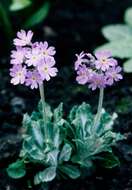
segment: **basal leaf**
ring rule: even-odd
[[[9,176],[15,179],[21,178],[21,177],[25,176],[26,172],[25,168],[25,164],[24,164],[23,160],[20,160],[16,161],[16,162],[9,165],[7,169],[7,172]]]
[[[69,120],[72,122],[75,118],[76,116],[77,107],[79,106],[75,105],[75,107],[74,105],[70,112],[69,116]]]
[[[51,165],[53,166],[57,166],[57,162],[59,151],[60,150],[52,150],[54,151],[50,151],[47,155],[47,159],[46,162]]]
[[[118,158],[112,153],[106,153],[101,157],[100,162],[101,160],[101,165],[106,168],[112,168],[120,165],[120,162]]]
[[[56,174],[56,167],[51,166],[51,167],[46,168],[45,170],[40,172],[36,174],[34,178],[34,182],[36,185],[41,183],[42,182],[47,182],[51,181],[55,178]]]
[[[72,147],[68,144],[65,144],[63,147],[59,157],[60,164],[61,163],[64,161],[69,161],[69,160],[71,156]]]
[[[73,165],[66,164],[62,166],[59,168],[59,169],[68,176],[73,179],[75,179],[79,177],[80,177],[80,171],[77,167]]]
[[[33,121],[32,124],[32,135],[34,139],[35,142],[41,147],[43,147],[44,139],[43,132],[41,128],[41,124],[39,120],[37,121]]]
[[[54,118],[54,122],[57,122],[61,120],[63,115],[63,103],[60,103],[58,107],[54,110],[54,116],[53,114]]]
[[[45,112],[46,110],[46,116],[48,120],[52,120],[51,119],[53,115],[52,110],[51,112],[51,108],[46,102]],[[41,118],[43,113],[42,105],[41,100],[38,104],[38,109],[41,114]]]

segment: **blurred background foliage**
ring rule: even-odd
[[[1,0],[0,5],[0,19],[1,27],[4,30],[6,39],[11,40],[12,36],[15,32],[16,29],[19,28],[27,29],[31,28],[40,23],[46,18],[49,12],[51,2],[48,0],[46,0],[42,2],[38,0],[6,0],[8,1]]]

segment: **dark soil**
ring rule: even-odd
[[[100,32],[102,26],[113,23],[123,23],[123,15],[126,8],[132,5],[132,0],[62,0],[56,0],[53,5],[49,15],[45,22],[35,29],[39,39],[46,39],[57,48],[57,54],[56,56],[57,64],[61,74],[50,82],[46,84],[46,100],[54,107],[58,105],[60,101],[64,101],[64,105],[66,112],[70,109],[72,105],[81,103],[83,101],[90,103],[95,112],[98,92],[91,92],[85,87],[80,86],[76,84],[73,67],[73,63],[75,59],[75,53],[80,53],[80,51],[85,50],[92,52],[94,48],[105,42],[105,41]],[[117,145],[115,152],[119,157],[121,161],[120,167],[109,170],[97,167],[97,171],[90,177],[84,180],[69,181],[63,181],[59,182],[55,181],[50,185],[50,190],[73,190],[71,189],[80,190],[132,190],[132,110],[132,103],[131,99],[132,95],[132,79],[131,75],[124,75],[124,80],[115,86],[106,90],[104,106],[109,112],[117,112],[119,116],[113,130],[119,131],[126,135],[127,139]],[[22,129],[21,128],[22,115],[26,112],[31,113],[36,106],[39,99],[39,95],[38,91],[32,91],[22,86],[15,87],[10,84],[9,71],[9,55],[5,55],[1,57],[0,70],[0,190],[27,190],[27,179],[17,180],[13,180],[8,177],[5,170],[9,163],[17,159],[21,146],[22,141],[21,136]],[[41,190],[39,186],[32,189]],[[3,52],[2,45],[1,48]]]

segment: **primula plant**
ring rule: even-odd
[[[15,162],[9,165],[7,171],[10,177],[17,179],[29,174],[33,180],[35,185],[42,183],[43,184],[51,181],[56,178],[59,179],[67,179],[69,178],[74,179],[91,175],[96,167],[96,161],[106,168],[111,168],[119,165],[119,159],[113,154],[112,149],[116,142],[125,138],[119,133],[114,132],[112,127],[117,116],[117,114],[110,115],[102,108],[104,92],[104,88],[112,85],[117,81],[122,80],[121,68],[118,63],[112,56],[110,52],[104,51],[96,52],[95,56],[83,52],[78,55],[75,64],[75,70],[77,73],[76,79],[79,84],[86,85],[91,89],[94,90],[98,88],[100,91],[97,114],[93,114],[90,105],[86,104],[85,102],[78,106],[74,106],[71,110],[68,116],[63,117],[63,105],[62,103],[54,110],[45,102],[44,87],[45,82],[56,76],[58,71],[55,65],[55,61],[54,57],[55,53],[55,47],[49,47],[48,42],[32,42],[33,33],[30,31],[26,32],[22,30],[17,33],[17,38],[13,40],[16,49],[11,52],[11,62],[12,68],[10,69],[11,83],[15,85],[19,84],[23,84],[33,89],[39,88],[41,99],[35,111],[33,111],[31,115],[25,114],[22,122],[24,130],[22,148],[20,152],[19,159]]]

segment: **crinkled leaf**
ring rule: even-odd
[[[131,26],[132,26],[132,7],[128,8],[125,12],[124,19],[127,24]]]
[[[69,161],[70,157],[71,157],[72,147],[71,148],[70,144],[65,144],[63,147],[59,157],[60,164],[61,163],[64,161]]]
[[[108,168],[112,168],[120,165],[120,161],[119,161],[118,157],[117,157],[112,153],[106,153],[100,158],[100,162],[103,167]]]
[[[54,110],[54,122],[57,122],[61,120],[63,116],[63,103],[60,103],[58,107]]]
[[[120,43],[120,40],[123,39],[128,39],[132,38],[132,28],[126,25],[120,24],[112,24],[114,25],[109,25],[102,28],[102,32],[105,38],[109,40],[110,41],[117,41],[117,43]]]
[[[116,42],[118,41],[113,41],[105,44],[97,48],[96,51],[99,50],[107,50],[111,51],[113,56],[120,58],[131,58],[132,56],[132,37],[129,39],[120,39],[120,41]]]
[[[34,178],[34,182],[36,185],[41,183],[42,182],[47,182],[51,181],[55,178],[56,174],[56,167],[51,166],[51,167],[46,168],[45,170],[37,173]]]
[[[24,128],[25,127],[26,127],[31,124],[31,118],[27,113],[25,114],[24,114],[22,123]]]
[[[32,1],[31,3],[31,0],[12,0],[12,2],[9,8],[11,12],[12,11],[18,11],[23,9],[31,5]]]
[[[102,135],[104,135],[102,134],[109,130],[112,130],[112,126],[113,126],[115,119],[119,116],[115,113],[114,113],[111,115],[107,113],[103,108],[102,110],[101,119],[100,120],[100,124],[96,130],[97,134],[101,136]]]
[[[41,125],[40,121],[39,120],[37,121],[33,121],[32,124],[32,135],[34,139],[35,142],[41,147],[43,147],[44,139],[44,138],[41,127],[40,125]]]
[[[76,113],[78,106],[76,105],[74,106],[73,107],[70,112],[69,117],[70,122],[72,123],[72,122],[75,118],[76,117]]]
[[[40,161],[44,160],[45,156],[44,151],[43,153],[43,149],[40,149],[36,144],[33,139],[34,138],[28,137],[30,138],[26,138],[23,143],[23,147],[22,151],[20,155],[23,156],[21,155],[26,155],[27,157],[33,161],[36,160],[36,161]]]
[[[51,108],[46,102],[45,112],[46,110],[46,116],[49,121],[50,121],[53,115],[52,110],[51,112]],[[38,109],[41,114],[41,118],[43,113],[42,105],[41,100],[38,104]]]
[[[80,171],[77,167],[73,165],[66,164],[62,166],[59,168],[59,169],[68,176],[73,179],[75,179],[79,177],[80,177]]]
[[[50,3],[51,2],[48,1],[44,2],[44,3],[40,8],[39,10],[38,10],[30,17],[28,19],[25,23],[24,25],[26,28],[29,27],[27,28],[35,26],[37,24],[41,23],[47,16],[49,12],[50,8]]]
[[[52,150],[54,151],[50,151],[47,155],[47,159],[46,162],[51,165],[53,166],[57,166],[57,162],[59,151],[60,150]]]
[[[23,160],[20,160],[16,161],[16,162],[9,165],[7,169],[7,172],[9,176],[15,179],[21,178],[21,177],[25,176],[26,172],[25,168],[25,164],[24,164]]]
[[[124,62],[123,66],[124,72],[129,73],[131,73],[132,71],[132,59],[127,60],[126,62]]]

